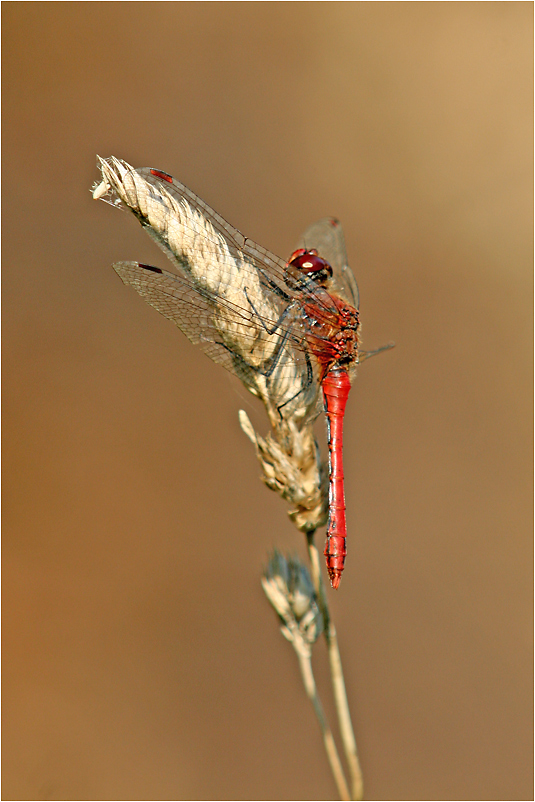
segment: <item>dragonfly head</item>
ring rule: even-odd
[[[316,249],[309,250],[302,248],[294,251],[287,263],[287,274],[290,282],[299,284],[302,279],[311,279],[320,286],[325,286],[333,274],[333,270],[330,264],[326,260],[319,256]]]

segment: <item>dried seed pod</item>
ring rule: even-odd
[[[253,444],[262,469],[264,483],[293,505],[288,514],[299,530],[305,532],[312,532],[326,523],[328,515],[328,480],[326,468],[321,462],[311,423],[300,428],[290,419],[286,421],[281,420],[273,428],[273,433],[264,438],[255,432],[250,420],[244,410],[240,410],[239,417],[241,427]]]
[[[312,645],[323,631],[323,619],[318,607],[311,579],[306,566],[296,558],[287,558],[275,549],[262,578],[263,589],[282,622],[281,632],[292,644],[297,651],[309,653]]]

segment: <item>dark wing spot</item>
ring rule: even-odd
[[[152,266],[140,263],[138,263],[139,268],[141,268],[157,273],[161,274],[163,273],[162,269]]]
[[[170,184],[173,181],[172,176],[162,171],[161,171],[154,169],[150,169],[151,174],[157,177],[169,182]]]

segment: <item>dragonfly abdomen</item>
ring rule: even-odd
[[[346,547],[346,524],[343,461],[343,420],[348,396],[351,385],[348,373],[342,369],[328,372],[322,383],[326,414],[328,423],[329,465],[329,520],[324,554],[332,587],[338,589],[347,552]]]

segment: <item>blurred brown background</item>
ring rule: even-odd
[[[286,257],[306,225],[329,213],[344,223],[350,260],[360,286],[364,348],[395,340],[397,349],[362,366],[347,409],[346,462],[350,552],[340,592],[331,594],[369,799],[532,799],[531,432],[532,372],[532,3],[247,3],[3,3],[4,345],[4,799],[332,799],[335,794],[315,718],[303,692],[294,655],[260,589],[259,574],[272,546],[304,554],[304,543],[287,518],[283,502],[261,484],[254,452],[237,424],[240,406],[255,414],[255,400],[118,280],[110,266],[117,259],[138,259],[165,267],[165,259],[132,218],[90,198],[97,153],[172,172],[251,238]],[[314,658],[327,710],[334,724],[323,645]],[[260,409],[254,421],[267,430]]]

